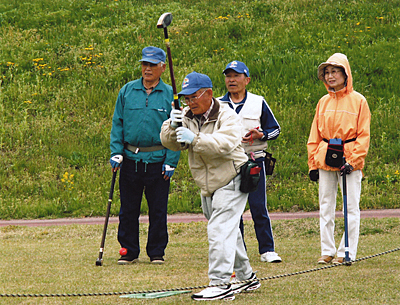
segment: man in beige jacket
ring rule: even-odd
[[[213,97],[212,83],[208,75],[193,72],[185,77],[179,96],[184,96],[184,101],[189,106],[182,110],[172,110],[170,119],[165,121],[161,129],[161,141],[164,146],[174,151],[189,149],[189,166],[195,181],[201,190],[201,199],[203,212],[208,220],[209,262],[209,272],[210,285],[227,284],[219,287],[209,287],[196,294],[192,295],[193,300],[235,299],[234,293],[255,290],[261,286],[250,265],[239,228],[239,222],[247,201],[248,193],[243,193],[239,190],[241,179],[240,168],[248,159],[241,144],[241,125],[239,119],[234,111],[228,107],[221,107],[220,103]],[[234,270],[238,281],[253,280],[244,284],[236,284],[229,281]]]

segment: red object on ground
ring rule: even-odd
[[[126,255],[127,253],[127,249],[126,248],[122,248],[119,250],[119,254],[122,256]]]

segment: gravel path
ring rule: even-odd
[[[55,226],[59,225],[82,224],[88,225],[93,224],[104,224],[104,217],[87,217],[85,218],[70,218],[48,219],[15,220],[0,220],[0,227],[12,225],[15,226]],[[313,212],[279,212],[269,213],[271,220],[310,218],[319,218],[319,211],[315,211]],[[380,210],[367,210],[361,211],[361,218],[382,218],[391,217],[400,218],[400,209],[384,209]],[[185,223],[201,221],[206,221],[206,218],[201,214],[176,214],[172,215],[168,215],[168,223]],[[251,220],[251,216],[250,211],[246,211],[243,216],[244,220]],[[140,223],[148,223],[148,216],[145,215],[140,217]],[[118,223],[118,217],[110,217],[109,223]],[[341,211],[336,211],[336,218],[344,217],[343,216]]]

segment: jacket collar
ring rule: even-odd
[[[350,93],[347,87],[344,87],[344,88],[338,91],[335,91],[331,89],[328,89],[328,92],[330,96],[334,98],[339,99],[349,94]]]
[[[142,89],[142,90],[146,91],[146,89],[143,84],[143,77],[141,77],[138,82],[134,82],[133,87],[133,88],[138,90]],[[153,89],[156,90],[164,90],[164,87],[165,85],[161,78],[160,77],[159,82],[155,88]]]

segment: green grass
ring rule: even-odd
[[[0,294],[59,294],[143,291],[202,286],[208,284],[208,250],[206,222],[193,222],[188,224],[181,223],[169,224],[170,242],[166,250],[166,263],[161,266],[152,266],[145,252],[147,225],[141,223],[140,238],[142,251],[139,264],[124,266],[117,265],[119,245],[116,239],[117,225],[113,224],[109,226],[106,242],[103,267],[95,267],[102,230],[102,225],[77,225],[42,227],[9,226],[0,228],[1,252],[0,266],[2,273],[0,280]],[[318,219],[275,220],[273,226],[277,251],[284,260],[279,264],[262,263],[259,258],[257,243],[252,222],[245,221],[246,243],[251,264],[259,278],[264,278],[261,288],[253,293],[237,295],[235,302],[255,304],[320,304],[328,302],[338,304],[398,304],[400,300],[398,287],[400,262],[399,251],[358,262],[349,267],[343,266],[313,272],[266,280],[269,277],[318,268],[316,261],[320,255],[319,232]],[[383,219],[362,219],[360,240],[358,250],[358,258],[376,254],[400,247],[400,222],[398,218],[385,218]],[[125,299],[115,296],[43,298],[0,298],[0,304],[132,304],[186,304],[192,302],[189,293],[155,300]],[[343,230],[343,219],[337,219],[336,224],[337,228],[335,237],[338,242]],[[215,304],[226,303],[216,301]]]
[[[60,0],[34,0],[27,2],[0,0],[0,215],[1,219],[104,215],[111,176],[109,165],[109,136],[114,105],[119,90],[126,82],[140,77],[139,61],[142,48],[149,45],[165,48],[162,30],[156,28],[156,23],[161,14],[167,11],[173,13],[173,21],[168,28],[176,81],[179,90],[183,76],[195,70],[209,75],[213,81],[215,96],[226,93],[222,71],[227,63],[234,59],[244,61],[249,67],[252,79],[248,89],[265,97],[283,130],[278,139],[270,143],[270,150],[278,160],[274,175],[268,178],[268,205],[270,211],[318,210],[317,186],[308,180],[306,143],[316,104],[326,90],[317,77],[317,66],[335,52],[343,52],[348,56],[352,70],[355,89],[366,97],[372,113],[370,150],[366,162],[361,208],[399,208],[399,186],[400,132],[397,125],[400,108],[400,91],[396,76],[400,74],[398,39],[400,32],[400,1],[355,1],[344,4],[339,1],[300,0],[242,1],[188,1]],[[198,192],[187,165],[187,155],[183,154],[171,185],[169,213],[186,212],[200,212]],[[118,214],[118,191],[111,213]],[[162,78],[170,84],[168,71]],[[142,212],[147,213],[147,205],[143,204]]]

